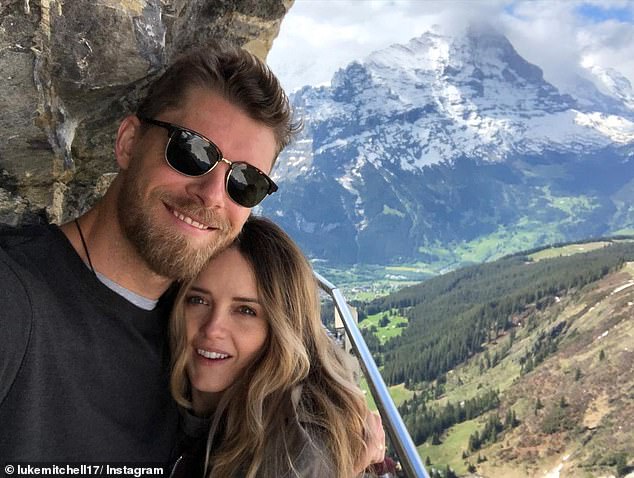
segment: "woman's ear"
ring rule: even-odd
[[[115,143],[115,154],[118,165],[123,170],[127,170],[132,159],[134,150],[141,135],[141,123],[137,116],[133,115],[129,115],[121,123],[118,130]]]

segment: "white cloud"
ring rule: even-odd
[[[630,79],[634,79],[634,61],[630,52],[634,43],[634,25],[613,20],[596,22],[579,15],[577,9],[585,2],[575,1],[542,1],[538,2],[518,2],[512,13],[501,16],[499,26],[522,56],[529,61],[538,65],[543,69],[546,79],[556,84],[565,83],[573,73],[584,74],[581,64],[615,68]],[[608,2],[596,3],[605,8],[612,6],[623,6],[626,2]],[[633,8],[631,1],[626,6]]]
[[[580,71],[581,62],[617,69],[634,83],[634,57],[631,53],[634,42],[634,23],[615,20],[601,21],[579,15],[579,9],[584,4],[603,8],[626,9],[631,12],[630,19],[634,17],[634,1],[616,0],[559,0],[536,1],[482,0],[444,1],[396,0],[296,0],[283,22],[280,33],[267,60],[286,88],[291,91],[306,84],[314,85],[328,83],[335,71],[356,59],[362,59],[373,51],[395,43],[404,43],[428,30],[436,24],[449,33],[460,31],[470,22],[484,20],[504,33],[522,56],[543,68],[546,79],[555,82],[564,82],[572,72]]]

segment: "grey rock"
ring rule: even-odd
[[[0,222],[16,224],[45,221],[62,222],[85,210],[104,192],[117,168],[112,151],[115,132],[120,119],[131,110],[149,82],[159,74],[172,58],[192,46],[203,45],[213,39],[222,39],[243,46],[264,59],[293,0],[0,0]]]

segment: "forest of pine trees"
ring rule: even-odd
[[[410,399],[403,402],[399,408],[400,413],[408,430],[415,444],[419,445],[425,442],[428,438],[432,437],[432,444],[435,440],[439,443],[441,434],[454,425],[477,417],[490,410],[497,408],[499,404],[498,391],[490,391],[458,404],[449,403],[440,409],[427,408],[427,402],[434,398],[431,394],[416,394]]]
[[[518,426],[519,422],[514,411],[510,409],[508,409],[504,424],[496,413],[490,415],[487,420],[484,427],[480,432],[476,431],[469,437],[468,446],[468,451],[472,453],[479,450],[483,445],[488,444],[495,443],[498,439],[500,433],[505,430],[514,428]]]
[[[364,335],[378,363],[383,366],[383,376],[389,385],[404,383],[412,388],[415,384],[434,380],[483,349],[483,344],[494,340],[513,326],[512,318],[546,307],[555,302],[557,296],[562,296],[599,279],[622,266],[624,262],[634,260],[634,242],[621,242],[591,252],[533,262],[527,255],[515,255],[490,263],[464,268],[404,289],[366,304],[358,304],[361,321],[367,315],[396,309],[409,320],[407,327],[401,335],[382,344],[367,331]],[[561,329],[551,331],[540,339],[533,350],[522,360],[523,372],[535,366],[549,354],[555,351],[559,338],[565,331],[565,323]],[[487,366],[494,366],[497,362],[493,356]]]

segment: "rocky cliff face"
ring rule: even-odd
[[[86,208],[105,190],[116,167],[112,151],[114,135],[118,122],[146,86],[172,58],[193,45],[200,45],[212,39],[223,39],[244,46],[262,58],[266,56],[279,30],[281,20],[292,4],[292,0],[0,0],[0,223],[36,222],[44,219],[60,222]]]

